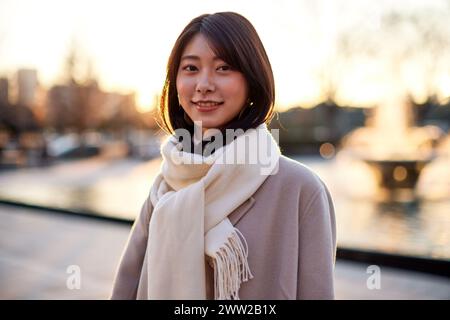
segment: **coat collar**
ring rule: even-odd
[[[231,223],[232,223],[234,227],[239,221],[250,209],[254,205],[255,201],[255,197],[250,197],[245,201],[228,216],[229,219]]]

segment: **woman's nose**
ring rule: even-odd
[[[215,90],[215,85],[214,85],[212,77],[206,72],[205,72],[199,76],[196,88],[196,91],[201,93],[205,93],[209,91],[211,91],[210,92]]]

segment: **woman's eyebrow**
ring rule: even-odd
[[[196,60],[200,60],[200,57],[195,55],[186,55],[182,57],[180,61],[188,59]],[[219,60],[223,60],[222,59],[216,56],[214,56],[213,59],[213,61]]]

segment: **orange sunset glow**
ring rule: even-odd
[[[431,74],[433,92],[444,98],[450,95],[450,59],[435,60],[436,56],[442,56],[433,42],[429,47],[435,52],[428,52],[413,24],[409,23],[407,17],[396,24],[389,20],[389,14],[407,5],[406,14],[414,15],[426,9],[430,14],[421,18],[420,24],[428,24],[442,34],[450,34],[450,27],[439,13],[448,12],[450,6],[444,1],[357,1],[353,0],[289,1],[259,1],[257,11],[252,1],[164,1],[160,2],[142,1],[61,1],[1,0],[0,5],[0,76],[12,77],[18,68],[36,68],[41,85],[47,88],[62,79],[64,62],[71,48],[76,47],[79,65],[76,71],[80,79],[89,74],[96,77],[103,89],[126,93],[135,91],[139,111],[147,111],[155,105],[155,97],[160,93],[165,75],[166,62],[172,45],[184,25],[198,14],[229,10],[242,13],[254,24],[262,39],[272,64],[277,88],[276,105],[279,111],[297,105],[309,107],[326,98],[329,87],[336,87],[335,99],[338,103],[368,108],[382,100],[387,90],[396,85],[411,93],[418,102],[425,100],[428,93],[424,75],[430,63],[440,64]],[[399,45],[411,48],[408,52],[403,52]]]

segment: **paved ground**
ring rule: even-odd
[[[0,299],[104,299],[108,298],[116,266],[129,232],[129,226],[116,223],[21,208],[0,205]],[[381,289],[368,290],[366,283],[370,275],[366,272],[368,265],[337,260],[336,271],[336,299],[450,299],[450,279],[419,273],[381,267]],[[69,266],[78,266],[81,273],[81,289],[68,289],[67,282],[77,272]]]

